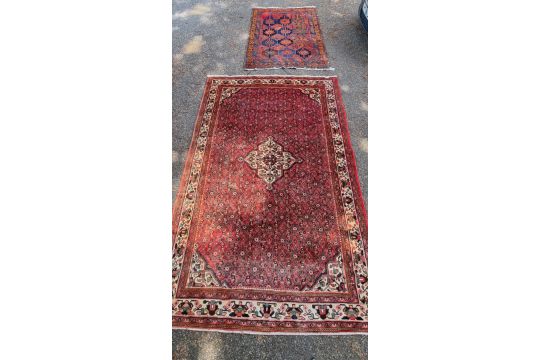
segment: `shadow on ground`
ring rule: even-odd
[[[242,360],[246,359],[261,360],[279,360],[284,359],[307,360],[346,360],[350,359],[361,360],[367,360],[368,341],[367,336],[345,335],[328,336],[277,335],[253,335],[191,331],[173,331],[173,360],[216,360],[227,359]]]
[[[252,6],[306,6],[306,2],[299,0],[246,1],[242,0],[230,0],[226,1],[210,0],[193,1],[187,0],[172,0],[172,140],[172,161],[173,173],[172,196],[174,200],[192,133],[197,111],[207,76],[220,74],[233,75],[265,74],[284,75],[338,75],[344,101],[363,194],[367,206],[368,178],[368,129],[367,68],[368,56],[367,35],[361,28],[358,18],[359,0],[334,0],[312,1],[308,4],[317,6],[320,23],[331,66],[335,71],[286,70],[244,71],[243,66]],[[281,336],[229,334],[210,332],[173,330],[173,359],[236,359],[367,359],[367,336],[355,335],[327,336],[314,335],[306,336],[295,335]]]

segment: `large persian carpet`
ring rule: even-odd
[[[337,77],[247,76],[224,77],[208,77],[173,212],[173,327],[282,333],[289,332],[367,332],[367,237],[366,216]]]
[[[303,8],[253,8],[245,65],[246,69],[267,68],[328,68],[328,62],[315,7],[305,7]]]

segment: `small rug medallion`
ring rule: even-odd
[[[340,332],[367,333],[367,221],[337,77],[236,76],[208,78],[173,212],[173,248],[172,307],[174,328],[197,328],[213,330],[283,333]]]
[[[269,68],[328,68],[328,59],[325,49],[315,7],[305,7],[303,8],[253,8],[245,67],[246,69]]]

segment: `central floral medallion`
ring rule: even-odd
[[[267,189],[272,189],[272,184],[277,180],[283,176],[283,171],[288,169],[295,163],[301,163],[302,159],[293,157],[291,153],[284,151],[281,145],[274,141],[272,137],[268,137],[267,140],[260,144],[257,149],[252,151],[243,159],[252,169],[257,171],[257,176],[263,180],[267,185]]]

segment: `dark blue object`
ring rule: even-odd
[[[368,0],[363,0],[360,5],[359,9],[359,13],[360,21],[362,25],[366,32],[368,31]]]

